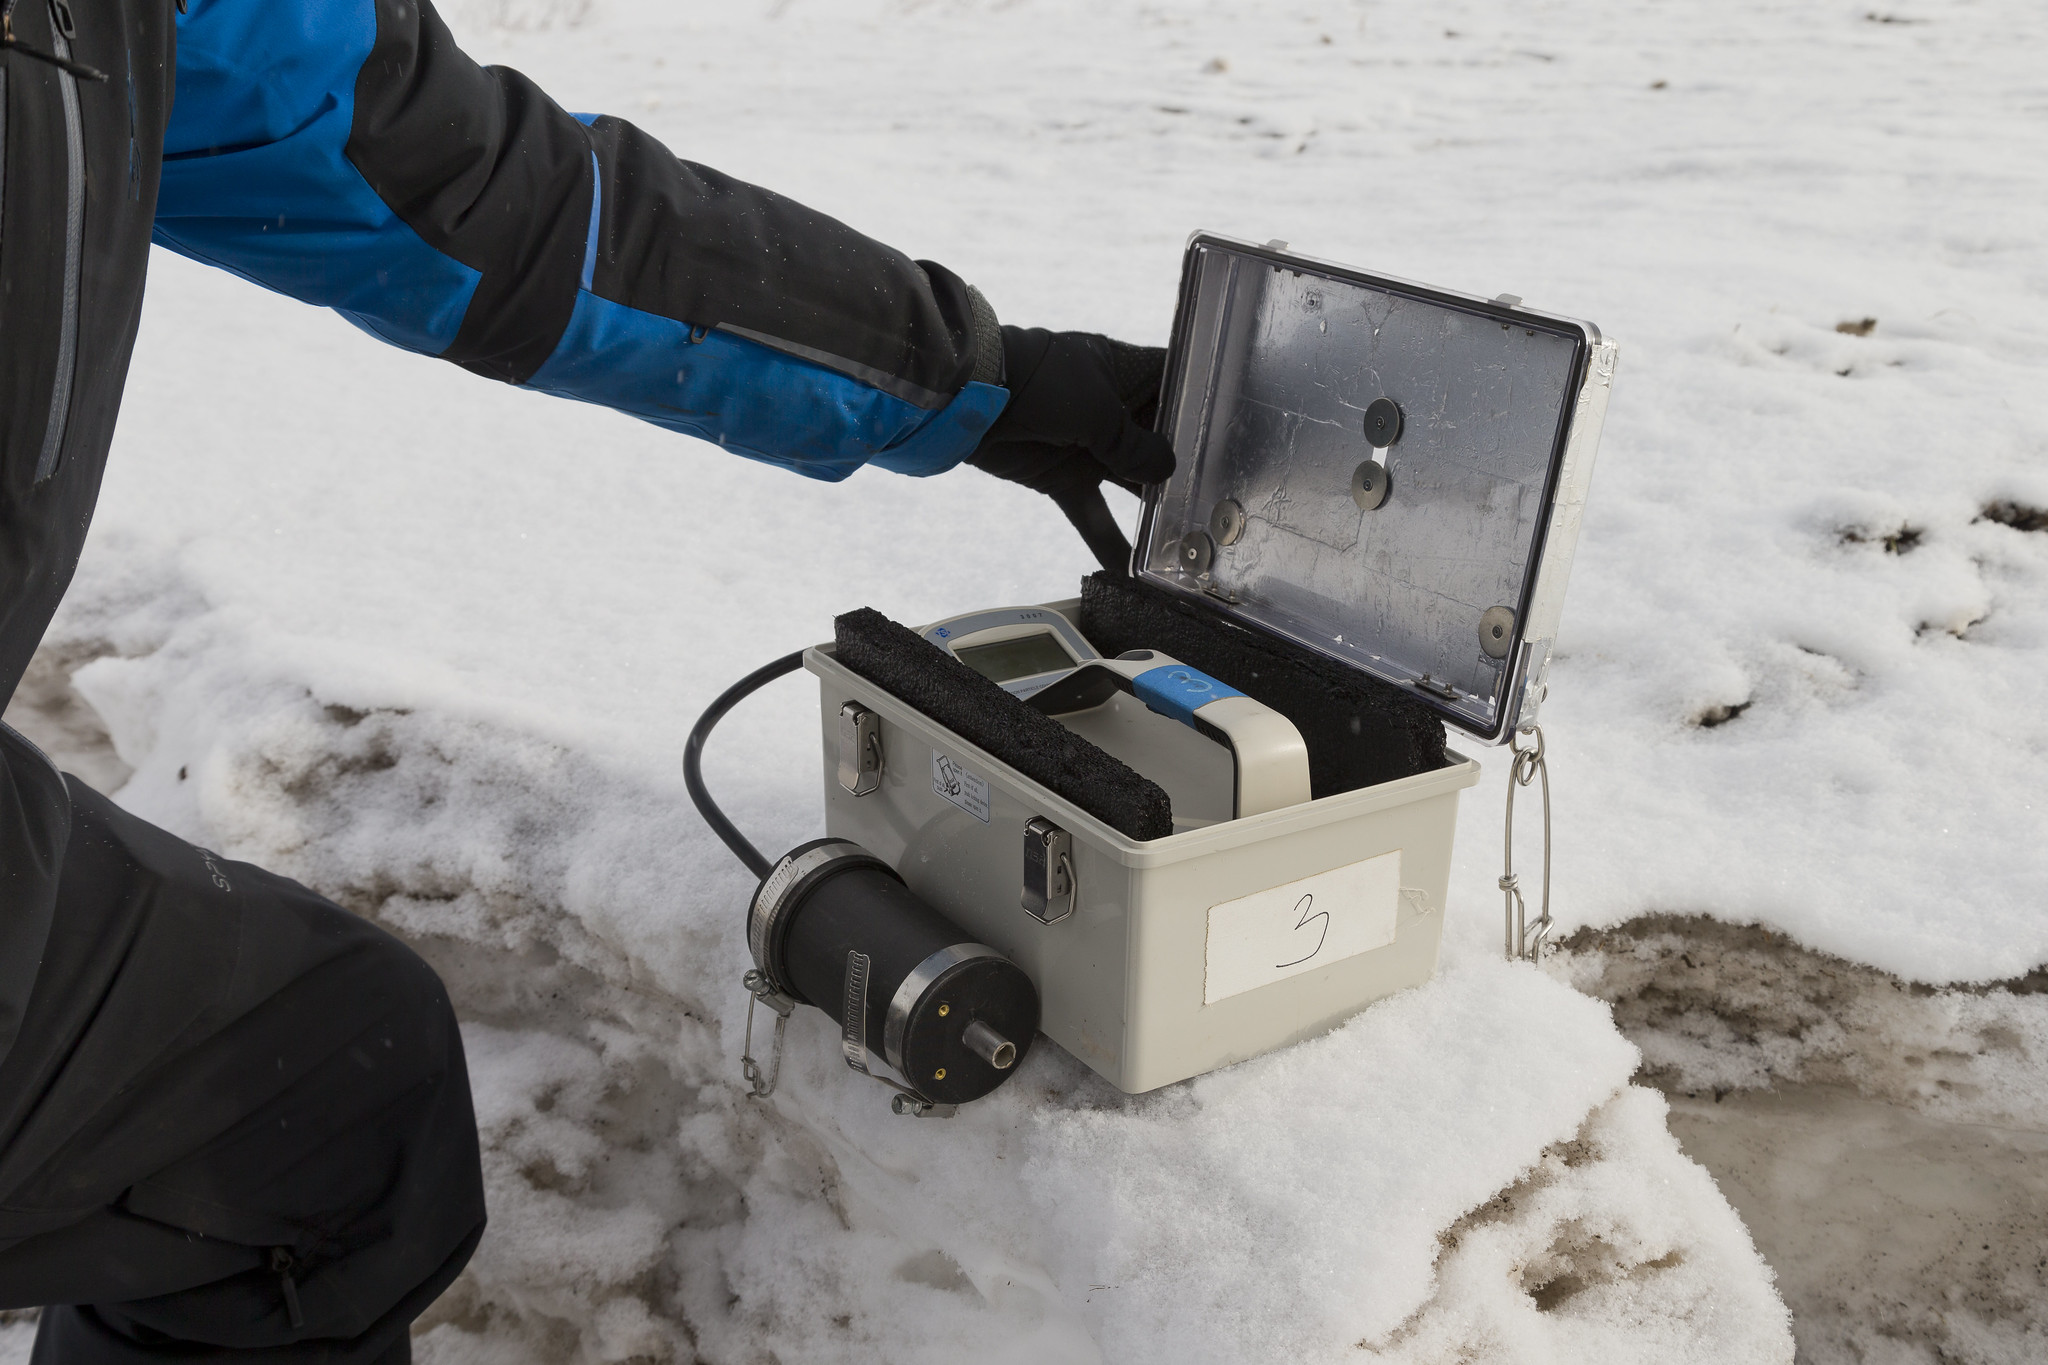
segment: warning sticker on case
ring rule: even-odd
[[[1397,850],[1211,907],[1208,916],[1204,1004],[1208,1004],[1393,943],[1396,937],[1401,859]]]
[[[985,824],[990,821],[990,804],[989,787],[986,779],[971,772],[938,750],[932,750],[932,783],[934,792]]]

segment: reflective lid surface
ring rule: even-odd
[[[1427,289],[1224,239],[1198,235],[1189,247],[1162,405],[1162,425],[1179,458],[1173,479],[1149,493],[1134,566],[1141,577],[1408,689],[1461,729],[1494,739],[1504,734],[1532,590],[1545,553],[1571,547],[1545,544],[1577,395],[1597,333],[1584,324]]]

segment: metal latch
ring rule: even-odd
[[[879,716],[854,701],[842,705],[839,715],[839,746],[838,781],[845,790],[858,798],[879,789],[884,763]]]
[[[1045,924],[1056,923],[1072,913],[1077,899],[1077,879],[1072,858],[1071,837],[1067,832],[1042,817],[1033,817],[1024,826],[1022,907]]]

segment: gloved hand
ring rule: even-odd
[[[1144,484],[1163,482],[1174,470],[1171,443],[1150,428],[1157,411],[1165,360],[1163,348],[1139,347],[1094,334],[1002,326],[1005,383],[1011,399],[968,462],[981,469],[1050,496],[1075,525],[1099,560],[1114,574],[1127,572],[1130,549],[1101,495],[1100,484],[1108,480],[1136,494]]]

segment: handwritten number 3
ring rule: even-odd
[[[1276,964],[1276,970],[1298,965],[1311,959],[1317,955],[1326,940],[1329,926],[1329,912],[1313,910],[1313,893],[1303,895],[1295,908],[1300,915],[1293,930],[1300,931],[1312,920],[1322,920],[1322,925],[1316,948],[1308,954],[1289,962]]]

